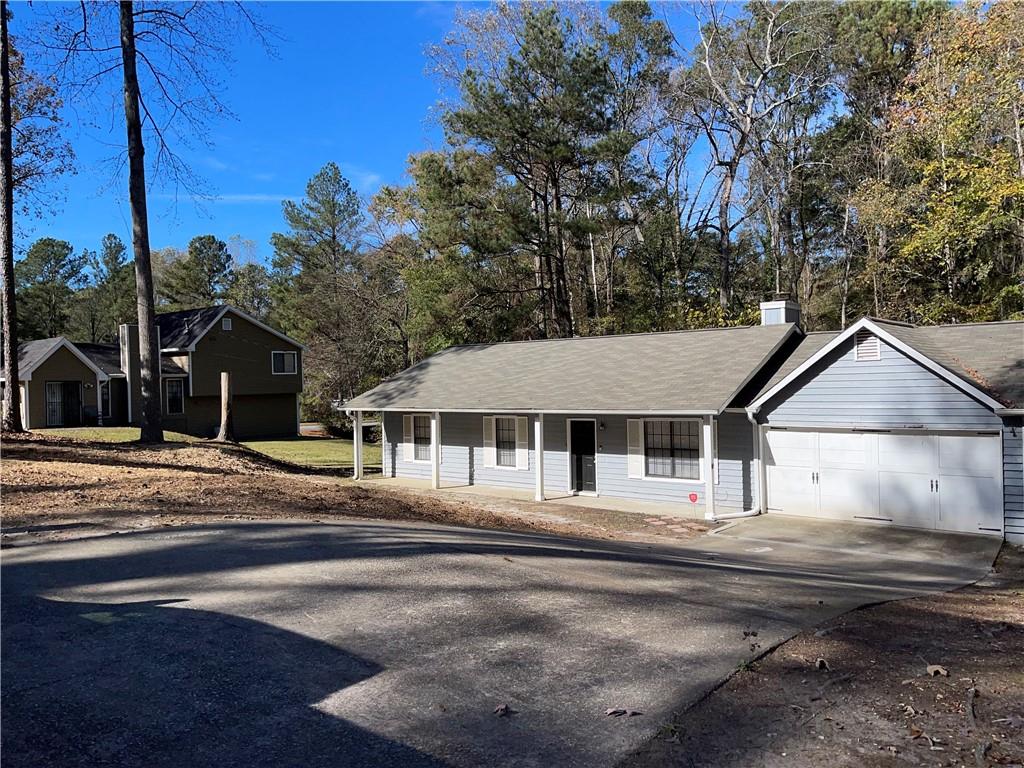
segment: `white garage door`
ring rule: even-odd
[[[963,532],[1001,534],[1003,523],[1001,438],[997,435],[959,435],[924,433],[885,433],[785,430],[767,430],[766,466],[769,509],[789,514],[850,520],[867,520],[896,525]]]

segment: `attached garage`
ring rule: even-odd
[[[1020,459],[1024,442],[1014,396],[1024,385],[1024,323],[921,328],[865,318],[843,333],[809,334],[746,410],[759,425],[765,512],[1005,537],[1014,541],[1024,538],[1024,468]]]
[[[975,434],[888,432],[827,431],[770,429],[766,430],[767,511],[951,531],[1003,535],[1001,437],[999,433]]]

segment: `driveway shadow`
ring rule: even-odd
[[[34,596],[6,596],[3,607],[2,735],[0,742],[5,766],[332,766],[407,766],[430,768],[446,765],[438,759],[320,711],[314,705],[332,693],[378,674],[380,667],[332,645],[257,621],[187,607],[187,601],[153,601],[115,604],[60,602]]]

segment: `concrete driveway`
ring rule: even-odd
[[[694,700],[743,662],[808,626],[864,603],[952,588],[985,575],[1000,545],[997,540],[771,518],[748,520],[683,547],[655,548],[413,524],[361,523],[249,523],[135,533],[5,550],[2,557],[2,748],[5,765],[271,766],[612,765],[653,735],[672,713]],[[617,718],[604,715],[607,708],[635,709],[644,714]],[[493,710],[504,703],[514,714],[498,718]]]

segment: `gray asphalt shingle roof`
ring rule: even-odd
[[[212,306],[201,308],[156,314],[156,324],[160,332],[160,344],[162,349],[178,349],[187,347],[194,343],[216,318],[223,308],[222,306]]]
[[[506,411],[670,413],[719,412],[795,328],[790,324],[613,336],[603,336],[458,346],[445,349],[346,403],[346,408],[366,410],[502,410]]]
[[[109,375],[119,375],[123,373],[120,362],[120,345],[77,342],[72,343],[98,367],[105,373]]]
[[[1024,407],[1024,321],[1013,321],[933,326],[910,326],[873,319],[894,336],[961,378],[987,392],[1008,407]]]
[[[19,378],[27,370],[49,356],[53,349],[63,341],[65,337],[52,337],[50,338],[29,341],[20,343],[18,347],[18,356]]]

